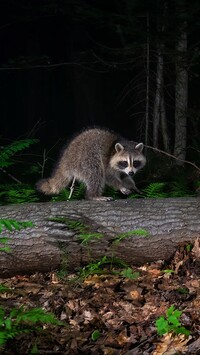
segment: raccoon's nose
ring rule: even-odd
[[[134,172],[132,171],[130,171],[129,174],[130,176],[134,176]]]

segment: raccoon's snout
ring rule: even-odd
[[[134,176],[134,172],[132,171],[131,171],[127,174],[132,177]]]

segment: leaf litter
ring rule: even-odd
[[[68,354],[133,355],[147,355],[200,354],[200,274],[199,270],[200,254],[199,241],[196,241],[191,252],[183,245],[175,254],[173,260],[167,264],[161,261],[139,267],[132,267],[133,273],[137,273],[137,277],[132,279],[124,277],[120,271],[111,272],[110,268],[106,270],[106,266],[101,274],[90,275],[83,280],[77,278],[77,274],[60,276],[58,272],[53,272],[45,275],[38,273],[31,275],[18,276],[6,279],[0,279],[0,306],[9,311],[15,308],[19,308],[23,305],[26,309],[41,308],[54,314],[65,326],[43,324],[42,332],[34,328],[31,334],[23,333],[8,341],[4,347],[0,348],[1,355],[57,354],[61,355]],[[190,331],[190,335],[167,333],[162,336],[158,335],[156,327],[156,320],[160,317],[164,317],[167,310],[173,305],[176,310],[181,311],[180,324]]]

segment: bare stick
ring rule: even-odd
[[[70,187],[70,193],[68,199],[69,200],[70,200],[74,190],[75,181],[76,181],[75,177],[74,176],[72,183]]]
[[[176,160],[183,162],[192,166],[200,173],[200,169],[196,164],[191,162],[187,160],[181,159],[171,154],[157,148],[146,145],[145,146],[145,147],[153,150],[165,155],[170,157]]]
[[[23,183],[11,174],[7,172],[7,171],[2,168],[0,168],[0,170],[11,178],[11,179],[20,184],[21,184]]]

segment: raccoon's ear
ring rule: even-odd
[[[122,144],[118,143],[115,144],[115,149],[117,153],[118,153],[123,150],[124,150],[124,148]]]
[[[135,150],[139,151],[141,153],[144,147],[144,144],[143,143],[139,143],[135,146]]]

